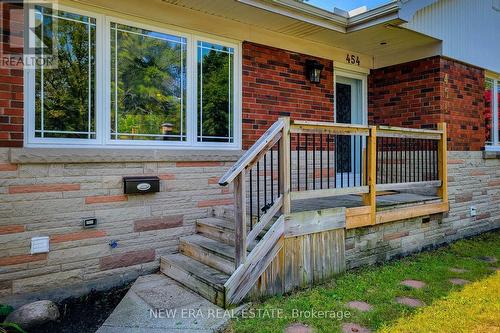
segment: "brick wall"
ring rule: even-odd
[[[0,59],[2,59],[0,65],[0,147],[22,147],[23,143],[23,74],[22,65],[17,68],[10,62],[4,64],[5,59],[4,56],[17,55],[22,56],[23,32],[23,27],[22,16],[18,15],[22,9],[22,5],[17,5],[4,3],[0,3],[0,10],[2,29],[0,29],[1,39],[1,50]]]
[[[468,150],[479,151],[485,145],[484,99],[484,73],[481,69],[452,60],[436,56],[424,59],[373,70],[369,76],[368,82],[369,124],[424,128],[432,128],[436,123],[444,121],[448,123],[449,150],[461,151]]]
[[[243,66],[242,89],[243,94],[242,109],[243,147],[247,148],[257,140],[273,122],[281,116],[289,116],[295,119],[326,121],[333,121],[334,117],[333,88],[333,61],[291,52],[267,46],[246,42],[243,45]],[[305,73],[305,63],[307,59],[316,59],[325,66],[322,72],[321,82],[317,84],[309,82]]]
[[[213,209],[233,204],[233,195],[229,187],[220,187],[217,181],[229,166],[234,164],[238,156],[224,158],[226,162],[214,161],[182,161],[103,163],[70,163],[18,164],[9,162],[9,148],[0,149],[0,303],[16,304],[52,292],[49,297],[57,299],[87,292],[92,288],[107,288],[134,279],[139,275],[158,270],[160,255],[176,252],[179,237],[194,233],[196,219],[210,216]],[[123,195],[122,177],[131,175],[158,175],[160,179],[160,193],[140,195]],[[30,239],[37,236],[50,236],[50,253],[30,255]],[[95,217],[99,223],[95,229],[82,229],[82,218]],[[118,247],[113,249],[108,243],[112,240],[118,241]]]

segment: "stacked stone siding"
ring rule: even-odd
[[[347,267],[352,268],[384,261],[419,251],[425,248],[436,246],[486,231],[500,228],[500,159],[484,159],[481,152],[448,152],[449,171],[449,199],[450,209],[449,213],[432,215],[428,218],[424,217],[384,224],[377,226],[348,230],[346,234],[346,253]],[[470,206],[476,206],[478,215],[471,217],[469,212]]]
[[[6,301],[25,297],[36,298],[39,292],[54,290],[54,297],[59,298],[77,294],[95,288],[105,288],[133,279],[139,275],[154,271],[159,267],[159,255],[176,252],[179,237],[194,233],[195,219],[210,216],[213,208],[233,203],[232,193],[215,182],[234,161],[175,162],[71,163],[16,164],[9,163],[9,149],[0,149],[0,249],[0,298]],[[124,195],[122,177],[132,175],[157,175],[161,178],[160,193],[140,195]],[[30,255],[30,240],[36,236],[50,236],[50,253]],[[97,227],[92,229],[82,229],[82,218],[97,217]],[[114,250],[109,244],[111,240],[117,241],[118,245]]]
[[[281,116],[289,116],[294,119],[322,121],[334,121],[333,84],[333,61],[291,52],[271,47],[248,42],[243,43],[242,104],[243,149],[250,147],[265,131],[273,123]],[[310,83],[306,76],[305,65],[307,59],[319,61],[324,66],[320,83]]]

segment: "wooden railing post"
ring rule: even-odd
[[[290,176],[291,159],[290,152],[290,117],[282,117],[284,124],[282,131],[282,136],[280,140],[279,148],[280,164],[281,167],[279,171],[280,175],[279,176],[281,180],[280,185],[280,194],[283,195],[283,202],[281,210],[282,214],[286,214],[290,213],[291,209],[290,188],[291,181]]]
[[[243,169],[234,180],[234,191],[235,223],[235,267],[237,268],[245,262],[247,251],[247,244],[246,240],[247,226],[246,201],[246,184],[245,179],[246,169]]]
[[[368,180],[369,192],[363,196],[363,200],[364,204],[370,206],[370,217],[371,223],[373,226],[376,222],[376,176],[377,154],[377,146],[376,148],[377,140],[377,129],[375,126],[371,126],[369,136],[367,142],[367,164]]]
[[[447,127],[445,122],[438,124],[438,130],[442,131],[441,138],[438,144],[438,172],[439,180],[441,180],[441,186],[438,190],[438,194],[442,199],[443,202],[448,202],[447,173]]]

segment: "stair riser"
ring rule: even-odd
[[[215,304],[221,307],[224,307],[224,293],[218,290],[212,286],[204,282],[199,280],[195,275],[189,273],[162,259],[160,264],[160,268],[161,272],[203,297]]]
[[[220,229],[220,228],[203,224],[198,223],[197,226],[197,232],[201,234],[214,240],[220,241],[230,245],[234,247],[234,239],[235,237],[234,232]]]
[[[235,215],[234,212],[234,207],[230,206],[230,207],[219,206],[214,208],[213,209],[213,216],[222,218],[233,219]]]
[[[216,254],[198,246],[186,242],[180,241],[179,247],[179,251],[185,255],[190,257],[218,270],[230,275],[234,272],[234,262],[226,259]]]

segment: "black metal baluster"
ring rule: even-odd
[[[323,189],[323,134],[320,134],[320,189]]]
[[[344,156],[340,156],[340,160],[341,178],[341,188],[345,187],[344,186],[343,182],[345,169],[344,160],[346,159],[342,157]],[[345,153],[345,148],[340,149],[341,153],[343,150]],[[341,141],[345,146],[345,143],[343,139],[341,139]],[[339,145],[340,147],[340,143],[339,141]],[[342,138],[344,137],[342,136],[341,136]]]
[[[260,161],[258,161],[257,164],[257,211],[257,221],[261,220],[260,219]]]
[[[249,191],[250,209],[250,227],[252,230],[253,226],[253,183],[252,172],[252,168],[250,168],[249,173]]]
[[[270,155],[271,161],[270,168],[271,180],[270,178],[271,190],[271,204],[275,203],[274,202],[274,164],[273,147],[271,147],[270,151]]]
[[[353,139],[354,143],[353,158],[353,185],[355,188],[356,184],[356,137],[354,134]]]
[[[268,203],[267,198],[267,161],[267,151],[264,155],[263,159],[264,167],[264,205],[265,207]]]
[[[388,143],[388,138],[383,138],[383,143],[385,159],[385,165],[384,163],[385,173],[385,182],[383,183],[388,183],[389,175],[389,168],[388,164],[389,160]]]
[[[328,180],[327,186],[328,190],[330,187],[330,166],[331,168],[330,161],[330,134],[327,134],[327,182]]]
[[[337,135],[334,135],[334,143],[333,141],[334,149],[334,162],[333,160],[334,168],[334,188],[337,188],[337,177],[338,171],[337,158],[338,144],[337,139]]]
[[[413,167],[413,182],[417,181],[416,180],[416,164],[415,153],[416,155],[415,139],[412,139],[412,147],[413,147],[412,151],[413,159],[412,163]]]
[[[300,133],[297,133],[297,154],[297,191],[300,191]]]
[[[281,184],[281,174],[282,170],[281,161],[281,153],[279,148],[281,145],[281,140],[282,140],[281,138],[278,142],[277,157],[278,176],[277,177],[277,197],[280,197],[281,193],[280,194]],[[291,155],[292,154],[288,155],[291,156]],[[291,163],[290,164],[291,166]],[[291,177],[290,178],[291,180]]]
[[[404,139],[400,139],[399,141],[398,139],[398,150],[400,154],[399,160],[400,170],[400,175],[399,180],[400,178],[400,183],[403,183],[403,144],[402,140]]]
[[[316,178],[315,174],[316,170],[316,134],[312,134],[313,142],[313,165],[312,170],[313,186],[313,190],[317,189],[316,188]]]
[[[309,135],[307,134],[305,134],[305,189],[307,192],[308,188],[308,139]]]

